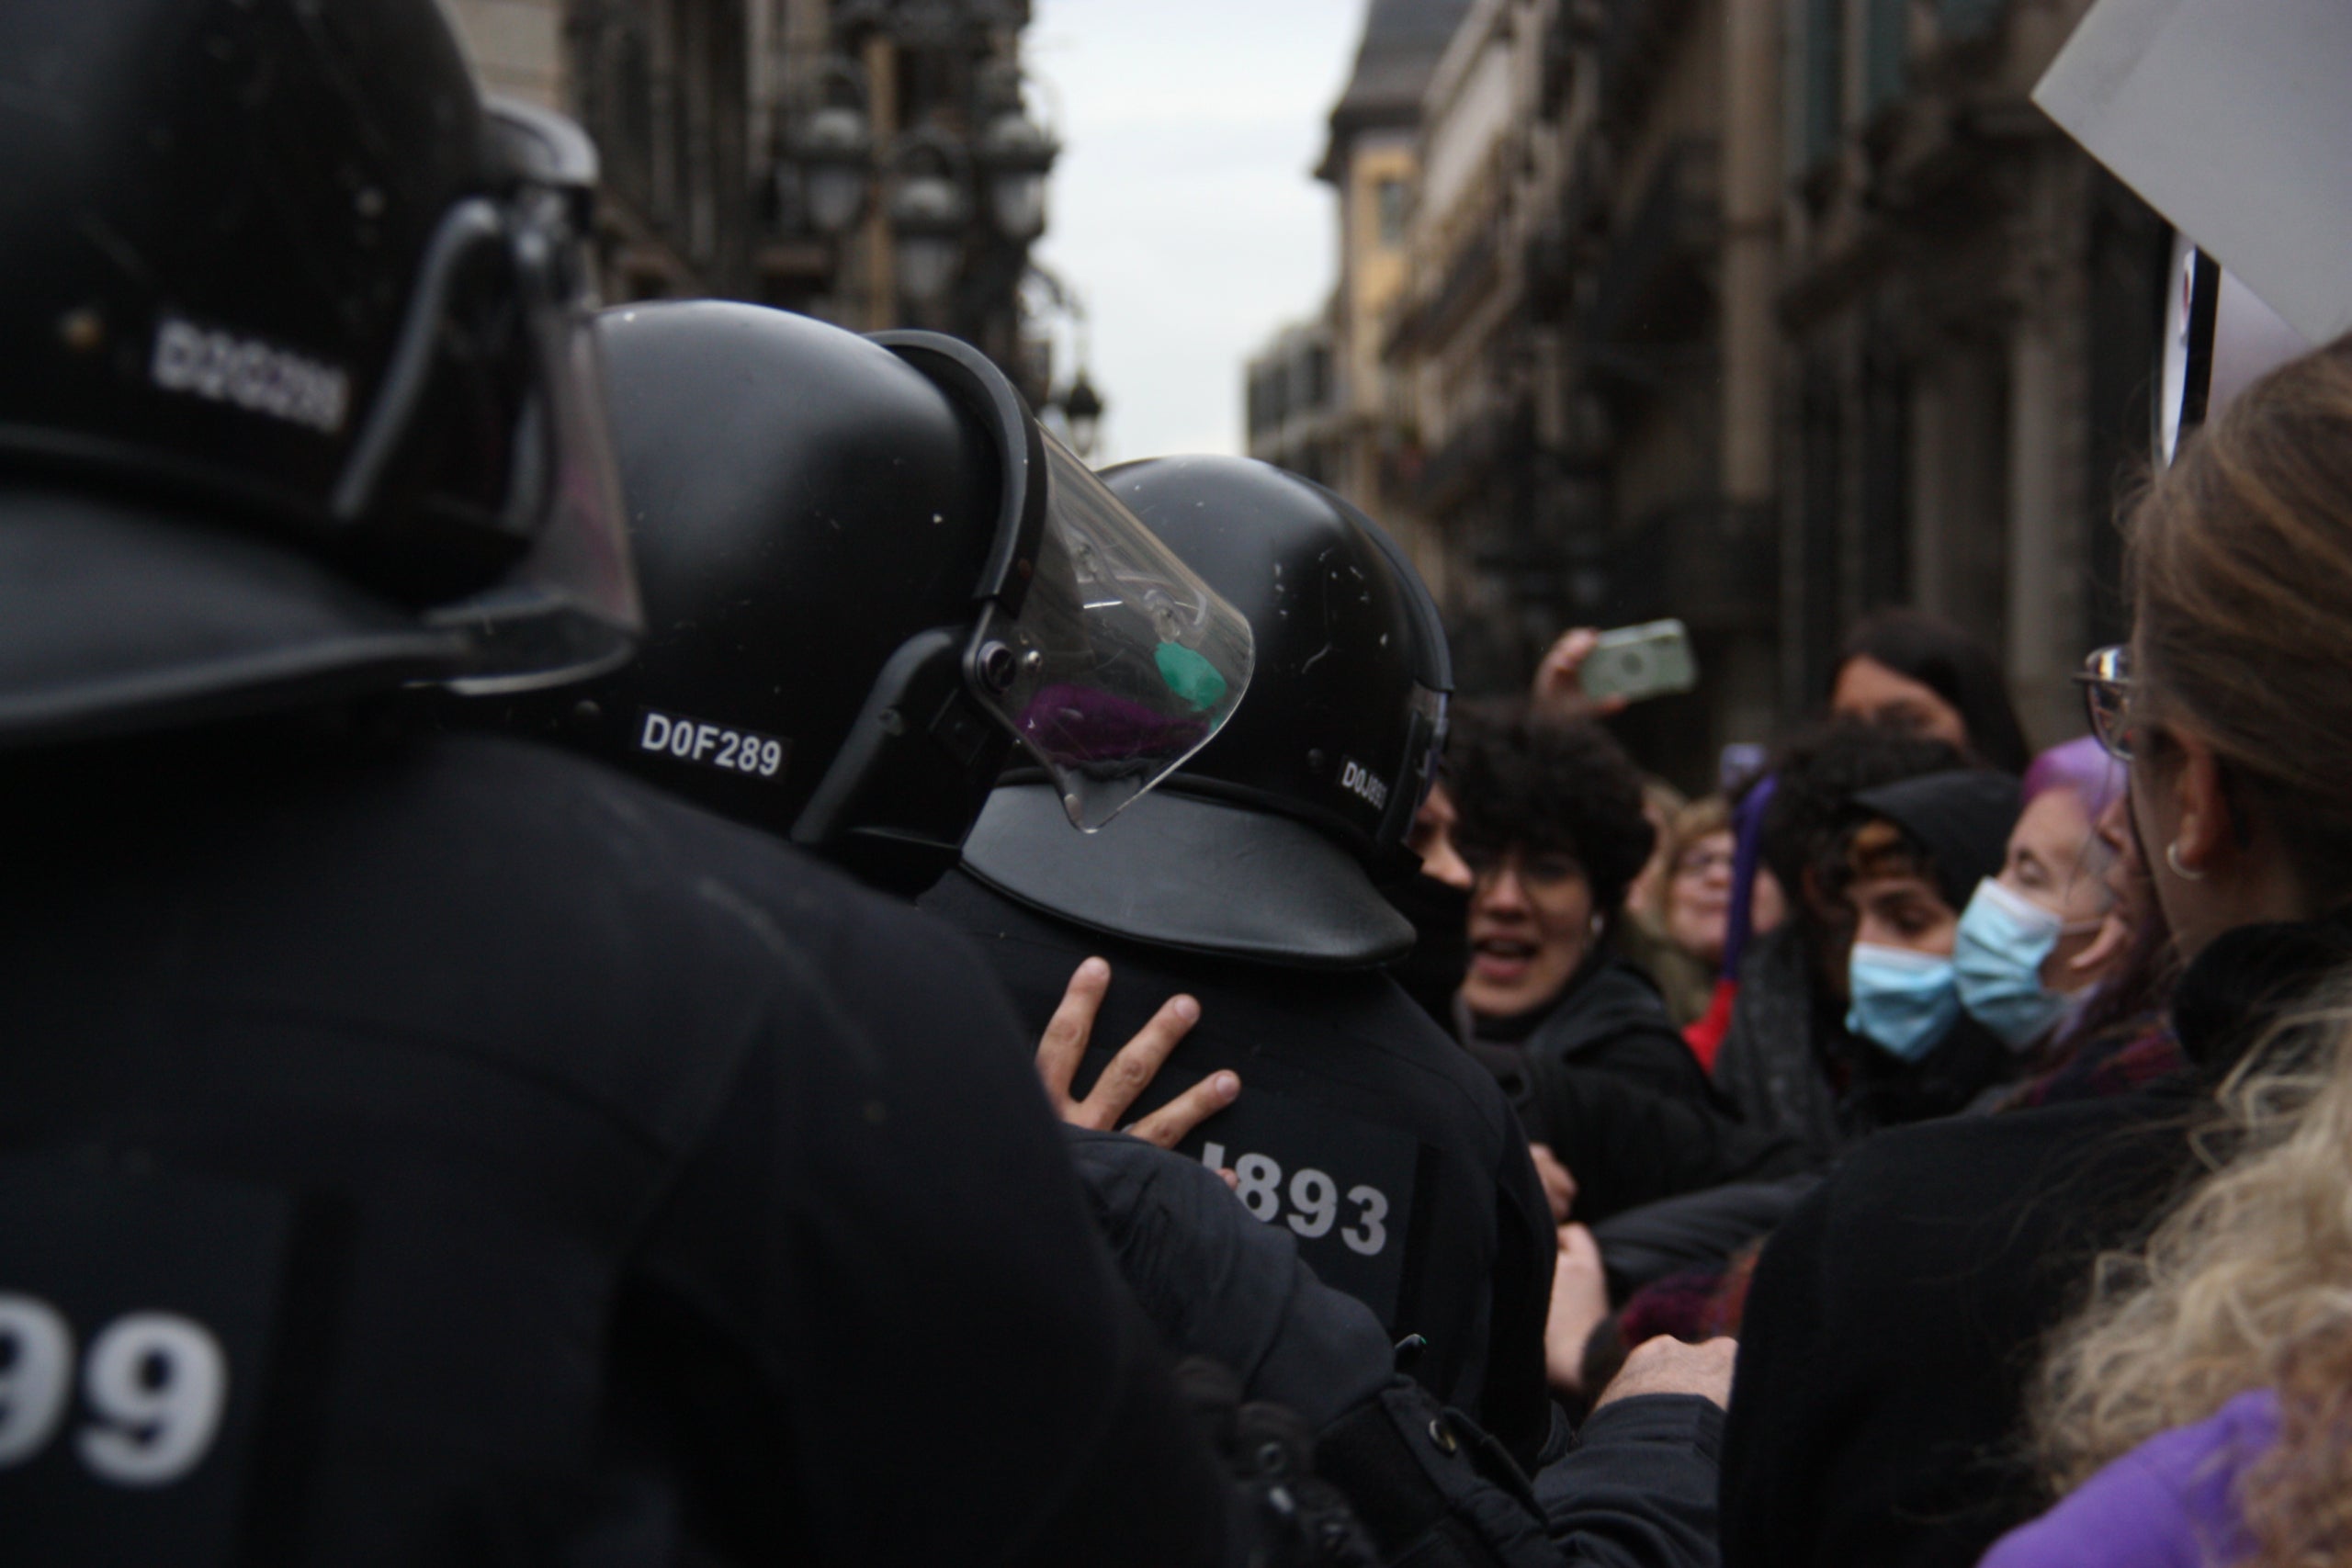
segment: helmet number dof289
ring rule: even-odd
[[[790,753],[789,740],[647,709],[637,745],[645,752],[666,754],[680,761],[755,777],[772,779],[779,775]]]

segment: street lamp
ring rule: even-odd
[[[1046,177],[1061,148],[1053,135],[1025,113],[1022,71],[1012,60],[997,60],[981,68],[976,85],[974,119],[981,129],[973,152],[993,225],[1006,239],[1023,245],[1042,234],[1046,226]]]
[[[1104,401],[1092,386],[1085,369],[1081,365],[1059,401],[1073,449],[1080,458],[1091,458],[1097,443],[1101,419],[1105,408]]]
[[[1023,243],[1036,239],[1045,231],[1046,175],[1060,149],[1045,129],[1014,107],[998,115],[985,128],[975,157],[985,175],[990,214],[995,226],[1007,239]]]
[[[862,75],[853,62],[836,56],[820,66],[820,102],[796,128],[790,139],[790,152],[800,168],[805,214],[811,227],[827,238],[839,238],[856,223],[864,210],[872,176],[874,152]]]
[[[899,281],[906,298],[919,305],[933,305],[947,295],[962,265],[964,235],[970,220],[970,204],[960,178],[956,148],[944,136],[928,130],[916,131],[903,139],[892,160],[897,172],[888,216],[896,243]]]

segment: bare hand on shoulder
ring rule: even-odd
[[[1114,1129],[1153,1080],[1170,1055],[1201,1016],[1198,1001],[1184,994],[1170,998],[1146,1025],[1113,1057],[1083,1100],[1071,1098],[1070,1089],[1113,976],[1108,963],[1090,956],[1075,971],[1040,1043],[1035,1061],[1056,1114],[1070,1124],[1099,1130]],[[1173,1147],[1195,1127],[1233,1102],[1240,1089],[1237,1074],[1221,1070],[1209,1075],[1162,1107],[1125,1128],[1127,1133],[1163,1148]]]

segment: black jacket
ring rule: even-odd
[[[1668,1016],[1658,990],[1647,976],[1605,947],[1597,949],[1571,978],[1557,999],[1533,1020],[1480,1021],[1473,1034],[1484,1056],[1491,1057],[1494,1048],[1516,1049],[1561,1066],[1607,1072],[1662,1094],[1702,1102],[1711,1096],[1706,1073]]]
[[[1573,1435],[1557,1420],[1528,1489],[1519,1476],[1484,1467],[1476,1435],[1408,1381],[1392,1376],[1385,1333],[1363,1303],[1316,1280],[1288,1228],[1252,1224],[1221,1181],[1197,1164],[1117,1134],[1069,1131],[1072,1155],[1123,1274],[1168,1343],[1180,1353],[1209,1355],[1238,1372],[1249,1398],[1276,1401],[1297,1414],[1314,1434],[1317,1474],[1345,1491],[1385,1562],[1477,1562],[1520,1568],[1671,1568],[1713,1564],[1722,1412],[1694,1396],[1638,1396],[1607,1406]],[[1470,1548],[1455,1557],[1443,1551],[1449,1540]]]
[[[2217,939],[2182,978],[2174,1001],[2175,1025],[2198,1070],[2121,1097],[1906,1128],[1864,1142],[1782,1226],[1767,1247],[1748,1294],[1724,1463],[1724,1559],[1730,1564],[1973,1564],[2000,1532],[2034,1512],[2044,1501],[2018,1451],[2023,1393],[2045,1335],[2080,1298],[2098,1251],[2133,1245],[2199,1168],[2186,1138],[2211,1108],[2211,1089],[2281,1008],[2352,956],[2352,924],[2245,927]]]
[[[175,1374],[217,1359],[227,1393],[208,1434],[198,1381],[144,1443],[201,1435],[180,1475],[135,1489],[113,1483],[74,1439],[105,1408],[65,1410],[49,1444],[0,1473],[0,1557],[11,1562],[382,1563],[528,1561],[1071,1562],[1213,1561],[1222,1550],[1224,1482],[1179,1410],[1157,1346],[1094,1235],[1015,1024],[961,940],[776,846],[579,760],[498,740],[421,740],[363,755],[269,728],[10,762],[0,777],[9,895],[0,904],[0,1288],[50,1303],[79,1347],[159,1312],[201,1325],[175,1341]]]
[[[1102,935],[1029,909],[957,872],[923,897],[923,907],[974,936],[1034,1035],[1050,1019],[1078,963],[1091,953],[1109,960],[1114,977],[1075,1087],[1081,1094],[1110,1057],[1176,991],[1196,996],[1203,1014],[1136,1108],[1141,1115],[1216,1069],[1234,1069],[1244,1085],[1238,1101],[1192,1135],[1183,1152],[1239,1172],[1242,1200],[1261,1221],[1286,1227],[1320,1279],[1369,1304],[1394,1338],[1419,1333],[1430,1344],[1412,1371],[1443,1401],[1466,1410],[1525,1461],[1539,1449],[1550,1427],[1542,1340],[1556,1241],[1521,1129],[1493,1082],[1384,972],[1312,973],[1151,948]]]

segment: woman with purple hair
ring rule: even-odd
[[[1953,957],[1958,988],[1964,1010],[2015,1050],[2024,1050],[2052,1034],[2085,1002],[2110,959],[2129,942],[2101,939],[2120,901],[2106,879],[2114,853],[2096,829],[2100,817],[2122,792],[2123,770],[2088,736],[2041,753],[2027,770],[2023,788],[2024,808],[2009,836],[2002,869],[1979,885],[1960,923]]]

